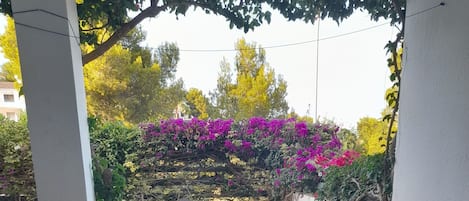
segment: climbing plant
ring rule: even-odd
[[[298,122],[293,119],[275,119],[269,120],[255,117],[248,120],[236,122],[232,120],[207,120],[194,119],[187,121],[180,119],[174,119],[162,121],[155,124],[146,124],[142,126],[145,132],[145,150],[139,158],[144,160],[131,162],[139,164],[137,172],[144,178],[152,180],[152,186],[153,192],[148,192],[148,196],[159,194],[164,194],[163,199],[172,199],[182,195],[200,199],[204,197],[248,197],[260,199],[264,197],[270,200],[282,200],[293,192],[314,192],[328,167],[340,167],[350,165],[358,157],[358,153],[350,150],[342,151],[341,144],[337,135],[340,127],[330,124],[314,124],[309,126],[304,122]]]

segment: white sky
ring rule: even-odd
[[[396,31],[389,24],[361,32],[319,42],[319,80],[318,115],[335,121],[345,127],[356,127],[356,122],[364,116],[379,117],[386,104],[384,100],[384,91],[389,85],[388,79],[387,58],[384,46],[388,41],[394,39]],[[287,22],[283,17],[274,13],[271,24],[265,24],[246,34],[240,30],[230,30],[228,24],[223,17],[205,14],[199,10],[195,12],[190,11],[185,16],[179,16],[179,20],[172,14],[161,14],[156,18],[144,21],[142,25],[147,34],[147,45],[155,48],[165,41],[176,42],[181,50],[194,49],[233,49],[236,41],[243,37],[249,42],[256,42],[264,47],[312,40],[316,39],[317,24],[313,25],[302,22]],[[306,115],[310,103],[310,115],[314,117],[315,92],[316,42],[281,48],[266,49],[266,60],[277,74],[282,74],[288,85],[288,93],[287,100],[291,108],[301,115]],[[181,51],[177,75],[183,79],[187,89],[194,87],[200,89],[207,95],[209,91],[215,89],[219,65],[224,58],[233,65],[235,52],[189,52]],[[374,22],[364,13],[357,12],[339,25],[331,20],[320,21],[320,38],[347,33],[378,25],[385,22]],[[5,18],[0,16],[0,32],[2,33],[5,26]],[[0,63],[4,63],[4,59],[0,54]]]
[[[346,127],[354,127],[359,119],[366,116],[379,117],[386,104],[384,100],[384,92],[389,84],[388,80],[387,58],[384,46],[388,41],[394,39],[396,31],[387,24],[373,29],[333,39],[321,41],[319,45],[319,69],[318,112],[319,116],[334,120]],[[233,49],[236,40],[243,37],[249,42],[255,42],[265,47],[270,46],[307,41],[316,39],[317,25],[306,24],[300,21],[294,22],[288,22],[278,14],[273,14],[271,25],[265,24],[246,35],[242,30],[230,30],[228,24],[223,17],[204,14],[204,12],[190,12],[185,16],[180,16],[178,21],[173,14],[164,14],[155,19],[148,20],[142,24],[147,33],[147,41],[149,46],[156,47],[165,41],[176,42],[181,50],[188,49]],[[292,108],[301,115],[306,115],[309,103],[311,107],[310,115],[314,117],[315,90],[316,42],[283,48],[266,49],[267,60],[270,65],[278,74],[282,74],[288,85],[288,93],[287,100]],[[216,87],[216,80],[220,62],[225,58],[233,65],[235,52],[182,52],[177,75],[183,78],[187,88],[194,87],[201,89],[207,94]],[[331,20],[320,21],[320,38],[351,32],[384,23],[384,21],[374,22],[364,13],[357,13],[339,25]]]

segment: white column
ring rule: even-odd
[[[94,197],[90,148],[82,70],[81,52],[79,47],[77,14],[75,0],[43,0],[39,1],[23,0],[12,0],[20,57],[27,108],[28,120],[32,146],[35,179],[39,201],[93,201]]]
[[[439,4],[442,1],[430,0],[407,0],[407,15],[412,16],[407,19],[405,37],[404,69],[402,80],[401,104],[397,145],[397,159],[395,167],[393,201],[460,201],[469,199],[469,27],[467,21],[469,17],[469,1],[463,0],[445,0],[446,5],[437,7],[419,14],[413,15]]]

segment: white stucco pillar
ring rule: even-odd
[[[77,15],[75,0],[43,0],[39,1],[23,0],[12,0],[23,79],[33,156],[34,171],[39,201],[93,201],[94,197],[89,138],[83,80],[81,56],[79,45]]]
[[[469,1],[463,0],[445,0],[445,5],[411,16],[439,4],[442,1],[428,0],[407,0],[407,15],[411,15],[406,22],[404,64],[399,122],[399,132],[397,142],[396,167],[395,165],[393,201],[456,201],[469,200],[469,28],[468,24],[469,14]]]

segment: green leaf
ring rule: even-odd
[[[394,82],[396,79],[396,74],[394,73],[390,75],[390,80]]]
[[[264,17],[269,24],[271,21],[271,12],[267,11],[265,14],[265,15]]]

